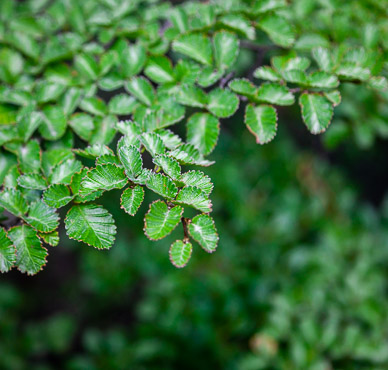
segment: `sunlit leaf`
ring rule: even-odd
[[[256,138],[256,142],[259,144],[264,144],[269,142],[275,137],[277,128],[277,116],[276,109],[271,106],[263,105],[255,106],[251,105],[247,105],[244,120],[246,125],[249,130]]]
[[[20,271],[29,275],[33,275],[40,271],[46,263],[46,258],[48,254],[46,249],[42,247],[36,231],[28,225],[20,225],[9,230],[8,235],[16,249],[16,265]]]
[[[70,202],[73,198],[68,187],[66,185],[62,184],[55,184],[50,186],[49,186],[47,190],[43,193],[43,199],[45,203],[51,207],[55,208],[59,208],[64,206]]]
[[[210,253],[214,252],[217,247],[218,241],[218,235],[214,223],[213,219],[207,215],[202,214],[194,217],[189,224],[188,229],[191,236],[194,240],[198,242],[205,251]]]
[[[182,268],[186,266],[191,257],[192,251],[192,246],[190,242],[189,241],[185,241],[177,240],[170,247],[169,254],[171,263],[176,267],[178,268]]]
[[[183,208],[179,206],[176,206],[172,208],[168,208],[167,203],[160,201],[156,201],[150,205],[150,208],[148,212],[145,217],[145,226],[144,230],[147,237],[152,240],[158,240],[163,238],[172,232],[176,227],[180,223],[183,212]]]
[[[112,247],[115,238],[116,228],[113,218],[109,212],[99,205],[91,204],[84,205],[77,205],[72,207],[67,214],[65,221],[65,226],[67,234],[70,238],[80,241],[99,249],[108,249]]]
[[[196,187],[192,186],[186,186],[181,189],[176,197],[175,202],[181,204],[189,206],[194,208],[202,212],[207,213],[212,212],[212,205],[211,201],[205,193],[200,189]]]
[[[309,94],[305,93],[300,96],[299,102],[301,107],[302,115],[304,121],[307,127],[311,133],[316,134],[320,133],[325,131],[330,124],[333,113],[333,107],[329,100],[323,96],[319,94]]]
[[[143,201],[144,197],[144,190],[142,186],[136,185],[136,186],[129,188],[125,189],[121,197],[121,208],[122,208],[129,214],[133,216],[135,215],[138,209]]]
[[[196,113],[190,117],[187,123],[187,138],[188,142],[192,144],[202,153],[206,155],[212,152],[217,142],[219,133],[219,122],[216,117],[212,115],[204,113]]]
[[[38,231],[45,233],[50,232],[54,230],[58,227],[59,223],[59,217],[54,208],[49,207],[43,200],[38,200],[30,205],[28,212],[28,216],[25,217],[25,221]]]

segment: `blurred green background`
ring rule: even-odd
[[[373,150],[362,150],[351,141],[329,152],[319,138],[304,133],[302,124],[288,114],[281,117],[279,137],[267,146],[257,146],[239,117],[225,123],[219,144],[213,156],[218,163],[207,171],[215,182],[214,214],[221,241],[215,254],[209,255],[196,245],[190,262],[184,270],[173,268],[168,258],[169,244],[179,236],[175,233],[167,240],[157,243],[149,242],[142,233],[143,219],[148,201],[133,219],[117,207],[119,192],[103,199],[104,204],[115,216],[119,232],[115,246],[109,251],[99,251],[80,243],[69,241],[63,232],[60,246],[50,249],[49,263],[43,271],[34,277],[27,277],[14,270],[0,279],[0,369],[330,369],[388,369],[388,252],[387,239],[388,203],[384,202],[384,190],[387,183],[384,166],[379,165],[385,144],[377,142]]]

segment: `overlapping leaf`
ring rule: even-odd
[[[158,240],[163,238],[172,232],[181,220],[183,212],[183,208],[179,206],[176,206],[172,208],[168,208],[167,204],[161,201],[157,201],[152,203],[148,212],[145,217],[145,235],[152,240]]]
[[[122,208],[129,214],[133,216],[135,215],[142,202],[144,198],[144,190],[142,186],[136,185],[136,186],[129,188],[125,189],[121,197],[121,208]]]
[[[87,175],[82,179],[79,193],[81,196],[85,196],[94,192],[98,190],[106,190],[119,189],[123,188],[126,184],[128,180],[125,174],[123,169],[114,164],[108,164],[98,165],[94,168],[88,171]]]
[[[198,242],[205,251],[210,253],[214,252],[217,247],[219,237],[218,236],[213,220],[210,216],[202,214],[195,216],[189,224],[188,229],[191,236],[194,240]]]
[[[113,218],[110,213],[100,206],[95,204],[87,204],[85,205],[77,205],[72,207],[67,214],[65,221],[66,232],[70,238],[80,241],[99,249],[109,249],[113,244],[116,232],[116,227]]]
[[[32,227],[25,225],[20,225],[9,230],[8,235],[16,249],[16,265],[20,271],[29,275],[33,275],[40,271],[46,263],[47,251],[41,244],[36,232]]]

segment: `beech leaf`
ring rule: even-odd
[[[177,240],[170,247],[169,254],[170,260],[173,265],[178,268],[182,268],[186,266],[191,257],[192,251],[192,245],[189,241],[185,241]]]
[[[12,242],[8,237],[6,231],[2,228],[0,228],[0,272],[5,273],[3,272],[7,272],[12,268],[16,261],[16,250]]]
[[[215,251],[217,247],[219,237],[216,230],[213,219],[207,215],[202,214],[194,217],[189,224],[188,230],[192,238],[199,243],[206,252],[211,253]]]
[[[264,144],[269,142],[275,137],[277,128],[277,115],[275,107],[265,105],[255,106],[251,105],[247,105],[246,108],[244,120],[246,125],[249,130],[256,138],[256,142],[259,144]]]
[[[128,188],[123,191],[121,198],[121,208],[123,209],[129,214],[133,216],[135,215],[142,202],[144,198],[144,190],[142,186],[137,185],[132,188]]]
[[[40,271],[46,263],[46,258],[48,254],[46,249],[42,247],[36,231],[28,225],[20,225],[9,230],[8,235],[16,249],[16,265],[21,272],[29,275],[33,275]]]
[[[317,134],[325,131],[330,124],[333,113],[333,106],[327,98],[319,94],[313,94],[303,93],[300,97],[299,102],[301,109],[302,113],[302,117],[307,127],[312,134]]]
[[[183,208],[179,206],[174,207],[169,209],[166,203],[159,200],[152,203],[148,212],[145,217],[145,226],[144,230],[147,237],[152,240],[158,240],[163,238],[172,232],[181,220],[183,212]]]
[[[85,205],[77,205],[72,207],[67,214],[65,221],[65,225],[66,231],[69,237],[78,241],[80,241],[99,249],[108,249],[112,247],[115,238],[116,228],[113,218],[110,213],[101,206],[94,204],[87,204]]]

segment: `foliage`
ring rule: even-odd
[[[13,265],[30,274],[37,273],[45,263],[46,249],[40,244],[58,244],[59,208],[66,207],[65,225],[68,236],[98,248],[111,248],[117,230],[112,215],[95,201],[110,190],[122,190],[121,207],[133,216],[142,202],[144,188],[164,199],[151,204],[145,219],[145,234],[154,241],[165,237],[181,222],[183,230],[182,244],[175,242],[171,247],[172,261],[181,267],[189,255],[189,240],[195,241],[208,252],[216,250],[218,235],[211,214],[212,203],[209,197],[213,186],[209,177],[197,169],[183,172],[182,166],[210,166],[215,162],[207,158],[213,151],[218,141],[222,120],[245,110],[244,122],[259,144],[268,143],[276,135],[278,116],[284,106],[300,105],[300,115],[311,134],[323,133],[330,124],[335,107],[340,103],[342,88],[351,107],[354,92],[348,95],[345,85],[361,85],[360,89],[386,102],[387,31],[386,10],[377,0],[337,2],[299,0],[289,5],[283,0],[222,0],[205,3],[188,1],[178,5],[150,0],[85,0],[26,1],[2,0],[0,6],[0,158],[1,206],[6,217],[16,217],[22,224],[8,230],[0,229],[7,249],[0,254],[1,271],[8,271]],[[386,135],[386,108],[376,103],[373,126],[379,135]],[[337,126],[333,146],[344,135]],[[29,249],[31,261],[26,263],[22,257]],[[11,248],[16,248],[16,261],[9,256]],[[186,130],[186,142],[180,136],[183,124]],[[353,117],[349,108],[341,114],[345,117]],[[373,136],[374,130],[369,128],[366,135]],[[179,253],[185,256],[183,261],[176,257]]]
[[[0,282],[0,369],[57,369],[59,362],[64,369],[148,368],[227,369],[387,369],[388,252],[388,202],[379,210],[364,202],[355,190],[357,183],[343,177],[343,169],[291,144],[286,131],[280,127],[278,140],[258,151],[249,133],[237,136],[240,129],[232,122],[220,140],[221,150],[213,153],[218,164],[208,170],[216,185],[213,196],[215,203],[225,205],[214,210],[220,237],[220,247],[211,256],[193,247],[191,260],[184,273],[171,266],[168,256],[169,243],[183,242],[180,230],[174,230],[164,246],[157,246],[142,235],[141,226],[152,195],[149,191],[136,217],[120,217],[121,212],[114,204],[120,194],[110,193],[104,205],[115,217],[118,229],[116,245],[107,253],[79,247],[78,242],[62,238],[63,248],[57,248],[50,254],[50,264],[33,280],[13,271]],[[178,243],[172,252],[176,264],[183,264],[190,248]],[[230,160],[222,160],[226,149]]]

